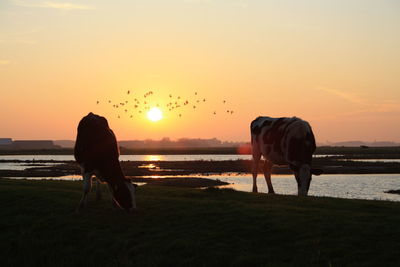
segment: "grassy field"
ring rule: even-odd
[[[21,181],[0,179],[0,244],[1,266],[400,266],[400,203],[309,197],[287,196],[245,193],[231,190],[209,189],[203,190],[148,186],[138,187],[137,200],[140,211],[133,215],[114,210],[106,199],[97,202],[92,199],[87,210],[79,215],[73,212],[81,196],[81,182],[55,181]]]

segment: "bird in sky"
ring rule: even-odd
[[[125,96],[127,96],[119,101],[106,100],[115,109],[121,108],[124,112],[118,112],[118,118],[131,118],[135,117],[131,113],[134,108],[139,113],[145,113],[153,107],[164,108],[164,112],[174,113],[179,118],[186,115],[185,112],[195,111],[202,113],[202,111],[206,112],[205,108],[212,109],[208,111],[211,116],[217,116],[215,115],[224,116],[223,108],[220,110],[222,106],[217,104],[217,107],[212,108],[212,103],[220,103],[224,104],[226,114],[232,115],[234,112],[228,104],[227,99],[207,99],[201,95],[198,91],[194,91],[192,97],[188,97],[183,95],[174,95],[172,91],[165,95],[169,101],[164,104],[163,99],[151,90],[146,91],[142,94],[134,93],[130,90],[125,90]],[[96,100],[97,105],[101,104],[101,100]],[[207,103],[207,105],[203,105]]]

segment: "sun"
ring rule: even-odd
[[[147,118],[152,121],[155,122],[161,120],[163,117],[162,111],[157,107],[154,107],[150,109],[147,113]]]

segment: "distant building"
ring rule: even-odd
[[[12,142],[12,149],[21,150],[28,150],[35,149],[33,150],[40,149],[55,149],[60,148],[60,146],[54,145],[53,141],[49,140],[17,140]]]

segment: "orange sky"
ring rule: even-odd
[[[310,121],[318,142],[353,140],[373,141],[378,140],[400,141],[400,3],[394,0],[378,1],[369,0],[285,1],[208,0],[88,1],[16,1],[0,1],[0,137],[11,137],[15,139],[75,139],[77,122],[90,111],[107,117],[119,140],[171,137],[210,138],[214,137],[224,140],[245,141],[249,139],[249,123],[257,116],[297,116]],[[196,108],[185,107],[179,112],[164,112],[165,118],[158,122],[150,122],[144,114],[126,112],[113,108],[107,101],[119,102],[141,97],[149,90],[154,91],[151,101],[166,111],[164,105],[169,102],[169,93],[196,102],[195,92],[207,101]],[[226,109],[235,111],[228,115]]]

